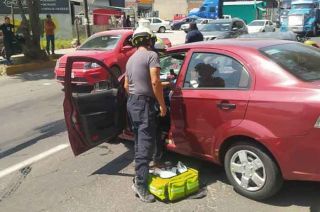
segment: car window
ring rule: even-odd
[[[261,52],[273,61],[295,76],[302,80],[307,81],[313,81],[320,80],[320,53],[319,49],[301,44],[297,43],[287,44],[276,45],[260,49]]]
[[[219,22],[215,23],[209,23],[202,27],[201,30],[201,31],[205,32],[209,31],[207,32],[216,31],[230,31],[230,23],[228,22]]]
[[[166,79],[167,76],[170,75],[178,76],[178,75],[180,72],[183,62],[185,58],[185,54],[184,52],[182,53],[176,53],[168,55],[165,56],[160,58],[160,64],[161,70],[160,72],[161,78]]]
[[[240,21],[235,21],[233,24],[233,28],[242,29],[244,26],[244,24]]]
[[[235,89],[248,88],[250,80],[249,74],[240,62],[228,56],[220,54],[210,53],[194,53],[189,63],[189,64],[184,84],[184,88],[188,88],[199,89],[203,88],[208,89]]]
[[[153,23],[162,23],[162,21],[158,19],[153,19]]]
[[[80,46],[79,50],[110,50],[115,48],[121,36],[119,35],[104,35],[102,36],[97,36],[92,38],[88,40],[82,45]]]

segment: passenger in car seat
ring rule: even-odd
[[[225,87],[225,83],[223,79],[219,77],[215,77],[213,76],[217,69],[208,64],[200,63],[195,66],[195,71],[199,74],[198,81],[198,87]]]

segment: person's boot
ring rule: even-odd
[[[140,199],[140,200],[144,202],[149,203],[155,202],[155,197],[150,193],[148,189],[141,185],[137,185],[135,182],[132,186],[132,188],[133,190]]]

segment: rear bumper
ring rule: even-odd
[[[262,140],[262,142],[269,150],[272,153],[279,165],[284,179],[291,180],[301,180],[316,181],[320,181],[320,167],[318,163],[320,160],[320,129],[314,129],[306,135],[298,136],[294,136],[286,138],[282,138]]]
[[[84,69],[73,69],[72,71],[71,82],[72,84],[81,85],[93,85],[98,82],[103,81],[107,79],[107,73],[101,69],[97,68],[99,69],[82,70]],[[65,81],[65,69],[63,68],[59,68],[55,70],[55,72],[56,80],[61,83],[64,83]]]

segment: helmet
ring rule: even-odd
[[[153,34],[150,29],[147,28],[142,26],[143,27],[139,27],[134,31],[133,36],[132,42],[134,46],[138,46],[144,43],[150,42],[153,35]]]
[[[310,40],[308,40],[303,43],[306,45],[313,46],[314,47],[318,47],[319,48],[318,44],[314,41]]]

